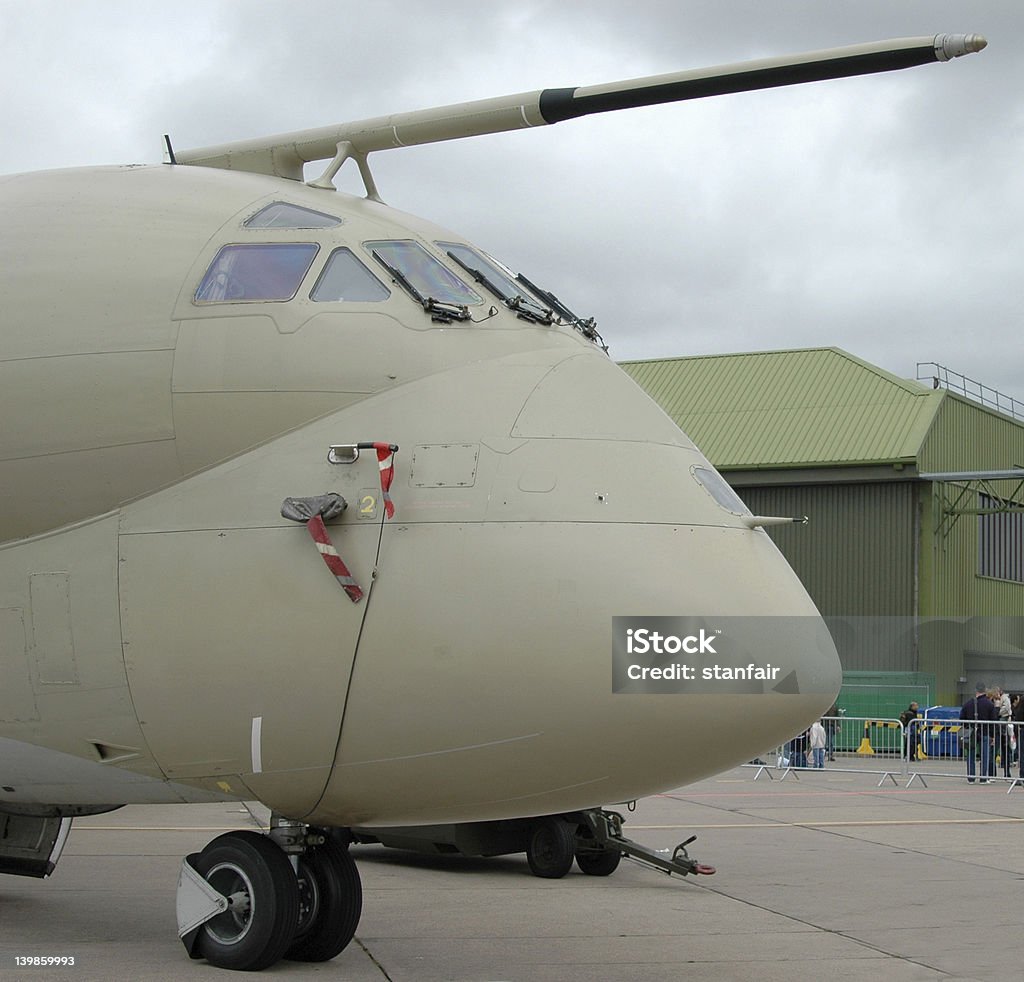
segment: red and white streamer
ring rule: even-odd
[[[376,442],[372,445],[376,452],[380,474],[380,480],[386,515],[388,519],[394,518],[395,508],[389,492],[394,478],[394,446],[386,443]]]
[[[354,604],[363,598],[363,592],[333,545],[321,515],[317,514],[307,521],[307,528],[317,547],[325,563]]]

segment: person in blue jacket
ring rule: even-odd
[[[993,702],[987,697],[985,684],[979,682],[976,686],[975,696],[963,704],[958,718],[966,724],[967,738],[964,742],[964,752],[967,763],[967,783],[974,783],[976,759],[980,748],[981,765],[979,783],[988,783],[993,746],[993,740],[997,726],[998,712]]]

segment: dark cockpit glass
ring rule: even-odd
[[[243,223],[245,228],[287,228],[306,229],[335,227],[342,224],[342,220],[334,216],[285,202],[273,202],[260,210]]]
[[[419,244],[411,240],[390,240],[363,243],[371,255],[376,255],[387,267],[398,271],[421,296],[437,302],[462,306],[482,303],[482,298]]]
[[[319,248],[313,243],[226,244],[219,252],[207,271],[195,295],[195,303],[251,302],[256,301],[287,301],[295,295]]]
[[[316,302],[371,302],[387,300],[391,292],[346,248],[338,248],[332,253],[311,294],[311,299]]]

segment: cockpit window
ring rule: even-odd
[[[481,303],[483,299],[418,243],[410,240],[365,242],[365,248],[387,268],[400,274],[423,298],[446,304],[461,306]]]
[[[515,282],[510,272],[500,267],[495,261],[467,245],[459,243],[437,242],[438,246],[447,253],[454,256],[460,264],[472,271],[478,271],[502,290],[505,295],[512,296],[525,294],[523,287]]]
[[[271,301],[287,301],[295,295],[319,248],[314,243],[267,243],[263,244],[236,244],[223,246],[208,269],[195,295],[195,303]]]
[[[263,208],[244,222],[245,228],[288,228],[305,229],[334,227],[342,224],[342,220],[334,216],[285,202],[275,202]]]
[[[460,267],[523,319],[551,325],[553,319],[551,309],[543,307],[514,277],[513,273],[490,257],[465,244],[439,241],[437,245]]]
[[[311,300],[319,302],[333,302],[384,301],[390,296],[390,291],[374,277],[348,248],[339,248],[332,253],[311,294]]]
[[[737,515],[751,515],[750,510],[719,473],[709,467],[694,466],[690,469],[694,478],[721,507]]]

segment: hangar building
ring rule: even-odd
[[[1024,405],[938,367],[928,383],[904,380],[835,347],[624,362],[622,366],[696,443],[757,515],[808,516],[808,524],[777,526],[768,530],[826,616],[844,664],[844,696],[862,683],[911,691],[924,704],[960,704],[979,680],[1024,693]],[[907,691],[893,694],[894,704],[907,705]]]

